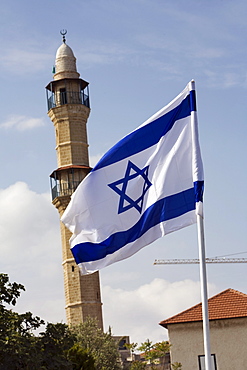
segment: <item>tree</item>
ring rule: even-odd
[[[4,309],[3,302],[10,304],[14,306],[16,303],[17,298],[20,296],[21,292],[20,293],[21,290],[25,291],[25,289],[23,285],[22,284],[12,283],[9,282],[9,278],[7,274],[0,273],[0,307]]]
[[[95,368],[98,370],[116,370],[120,369],[119,362],[119,356],[117,344],[113,338],[112,339],[111,330],[105,333],[100,329],[98,327],[96,319],[88,317],[86,321],[79,325],[72,328],[72,332],[76,335],[76,342],[83,348],[88,351],[86,352],[93,357],[95,364]]]
[[[166,341],[158,342],[153,344],[148,338],[145,343],[141,343],[141,344],[138,348],[139,351],[144,352],[144,357],[146,362],[151,364],[153,368],[153,366],[158,360],[166,355],[170,350],[171,345]]]
[[[138,361],[133,361],[131,365],[130,370],[145,370],[146,368],[146,363],[136,360]]]
[[[46,327],[44,332],[42,332],[37,340],[37,344],[40,352],[42,355],[41,364],[43,368],[48,370],[73,369],[72,364],[67,355],[67,352],[73,347],[75,340],[75,336],[71,332],[67,325],[62,323],[53,324],[49,322]]]
[[[23,314],[19,314],[5,307],[4,303],[14,306],[18,297],[20,296],[21,292],[25,290],[24,286],[22,284],[12,283],[9,282],[9,278],[7,274],[0,274],[0,370],[5,369],[11,370],[18,369],[34,369],[32,370],[40,369],[39,364],[39,357],[36,346],[36,339],[33,333],[33,331],[41,326],[44,322],[43,320],[29,312]]]
[[[182,370],[182,364],[180,362],[176,362],[171,365],[172,366],[172,370]]]
[[[136,348],[137,348],[138,344],[139,343],[125,343],[124,346],[131,351],[132,356],[133,355]]]
[[[154,343],[148,339],[145,342],[141,343],[141,344],[138,348],[136,343],[126,345],[127,348],[132,349],[132,346],[135,350],[136,346],[138,351],[142,352],[142,358],[141,360],[133,361],[130,367],[130,370],[142,370],[147,368],[155,369],[155,364],[159,363],[159,360],[163,357],[168,353],[169,353],[171,345],[170,345],[168,341],[165,341]]]
[[[90,355],[86,349],[82,347],[79,343],[76,343],[68,350],[67,357],[69,359],[73,366],[73,370],[95,370],[95,363],[94,358]]]

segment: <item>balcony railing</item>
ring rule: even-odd
[[[89,100],[89,96],[83,91],[79,92],[69,91],[66,91],[62,92],[52,93],[48,99],[47,97],[48,109],[48,110],[65,104],[82,104],[88,107],[90,107]]]
[[[80,183],[82,181],[74,181],[59,183],[61,182],[57,181],[55,186],[51,188],[52,194],[52,200],[53,200],[57,197],[61,196],[65,196],[72,195],[72,194],[76,189]]]

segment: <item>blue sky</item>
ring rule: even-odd
[[[1,38],[0,75],[1,97],[0,126],[0,166],[2,174],[0,184],[0,255],[1,271],[9,274],[11,279],[27,286],[17,307],[19,311],[32,311],[46,320],[56,322],[65,320],[59,225],[58,215],[51,203],[49,175],[57,167],[53,126],[47,115],[45,87],[51,80],[56,51],[62,41],[60,30],[67,29],[67,43],[72,48],[77,59],[77,68],[82,78],[90,83],[91,112],[88,123],[88,134],[91,165],[116,142],[139,125],[175,97],[192,78],[196,80],[200,140],[205,172],[205,218],[206,252],[208,257],[231,255],[246,257],[247,250],[245,233],[247,220],[246,163],[247,110],[246,106],[247,72],[246,64],[247,6],[245,1],[166,0],[136,0],[44,1],[35,3],[28,0],[1,0]],[[153,260],[163,258],[198,258],[197,229],[193,226],[161,239],[129,259],[118,263],[101,271],[102,296],[105,328],[111,325],[115,335],[130,335],[132,341],[157,340],[167,339],[165,328],[159,327],[158,322],[200,301],[199,266],[153,266]],[[231,287],[246,293],[246,265],[208,265],[209,296]]]

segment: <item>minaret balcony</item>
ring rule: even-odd
[[[88,107],[89,108],[90,107],[89,102],[89,97],[84,91],[80,92],[68,91],[64,91],[56,93],[52,93],[47,99],[48,110],[65,104],[82,104]]]
[[[59,168],[53,172],[50,176],[51,186],[52,202],[56,197],[71,196],[81,182],[85,177],[92,169],[88,166],[79,165],[75,166],[71,165],[73,166],[68,166]]]
[[[88,83],[81,79],[63,79],[61,80],[53,81],[49,83],[46,87],[47,99],[48,111],[53,108],[67,104],[80,104],[84,105],[89,108],[90,108],[89,94]]]

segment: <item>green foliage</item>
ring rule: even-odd
[[[101,329],[98,328],[97,321],[93,319],[88,317],[85,322],[73,328],[72,330],[76,337],[76,342],[80,344],[80,346],[88,351],[88,354],[92,356],[95,362],[95,368],[98,370],[116,370],[120,369],[119,364],[119,356],[117,344],[112,337],[110,328],[105,334]]]
[[[141,361],[133,361],[131,365],[130,370],[145,370],[146,368],[146,363],[145,363]]]
[[[182,364],[180,362],[176,362],[171,365],[172,366],[172,370],[182,370]]]
[[[15,305],[18,297],[20,296],[21,290],[25,290],[22,284],[10,283],[9,280],[8,275],[4,274],[0,274],[0,370],[5,369],[11,370],[18,369],[27,369],[31,368],[34,370],[39,368],[36,364],[39,358],[36,346],[36,339],[34,336],[33,331],[41,326],[45,322],[38,317],[33,316],[32,313],[28,312],[21,314],[14,312],[10,309],[6,309],[3,303]]]
[[[4,307],[3,306],[3,302],[10,304],[14,306],[16,303],[17,298],[19,297],[21,293],[20,290],[26,291],[23,285],[22,284],[12,283],[9,282],[9,278],[7,274],[3,274],[0,274],[0,306]]]
[[[138,343],[129,343],[131,344],[126,343],[123,345],[127,348],[125,349],[129,349],[131,352],[133,354],[138,345]]]
[[[67,326],[63,324],[48,324],[44,333],[37,337],[34,335],[34,331],[46,323],[43,320],[29,312],[22,314],[18,314],[11,309],[7,309],[3,304],[15,305],[18,297],[20,296],[21,292],[25,290],[23,284],[10,283],[7,274],[0,274],[0,370],[15,370],[24,369],[28,370],[69,369],[73,369],[71,362],[66,357],[65,351],[69,349],[73,344],[74,337],[69,331]]]
[[[72,365],[70,361],[67,357],[67,351],[74,345],[75,337],[70,331],[67,325],[62,323],[53,324],[49,322],[46,327],[45,332],[42,332],[37,340],[39,351],[42,355],[41,365],[42,365],[44,369],[50,370],[61,369],[72,369]]]
[[[83,348],[79,343],[75,343],[68,351],[67,355],[68,361],[69,359],[73,366],[73,370],[95,370],[95,362],[93,357],[89,354],[87,349]]]
[[[160,358],[166,355],[170,350],[170,346],[169,342],[165,341],[159,342],[153,344],[148,338],[145,343],[141,343],[141,344],[138,348],[139,351],[144,352],[144,356],[145,360],[151,364],[153,364]]]
[[[158,363],[160,358],[164,357],[170,350],[171,344],[170,346],[169,342],[165,341],[154,343],[148,339],[140,345],[137,349],[137,345],[136,343],[130,344],[125,346],[130,349],[136,349],[141,352],[142,352],[142,355],[143,359],[141,360],[132,362],[131,367],[130,365],[130,370],[142,370],[147,368],[147,367],[151,369],[155,369],[155,364],[157,364]]]

